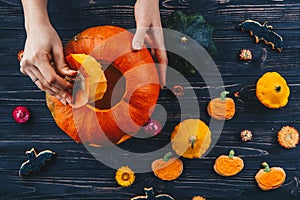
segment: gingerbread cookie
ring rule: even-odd
[[[230,150],[229,155],[222,155],[218,157],[215,161],[214,168],[215,172],[222,176],[233,176],[239,173],[244,167],[244,163],[242,159],[240,157],[234,156],[234,151],[232,150]]]
[[[25,161],[21,166],[19,172],[19,174],[20,176],[27,175],[31,172],[37,171],[40,170],[43,165],[45,165],[46,161],[49,161],[55,154],[55,152],[48,150],[43,151],[38,154],[36,152],[34,148],[30,149],[32,150],[26,151],[26,154],[29,158],[29,160]]]
[[[161,179],[163,180],[170,181],[177,179],[181,174],[183,170],[183,164],[181,160],[174,157],[172,157],[172,153],[170,152],[169,151],[162,159],[158,159],[152,162],[152,170],[155,175],[156,176]]]
[[[283,43],[283,38],[279,35],[273,31],[272,32],[273,27],[268,25],[267,24],[266,22],[262,24],[259,23],[259,22],[252,20],[247,20],[240,24],[240,28],[244,31],[249,31],[251,36],[254,36],[255,38],[256,43],[257,43],[262,40],[263,41],[267,44],[270,44],[272,47],[272,49],[276,49],[280,52],[282,51]]]
[[[270,168],[268,164],[269,163],[263,162],[262,165],[264,168],[265,169],[260,169],[255,176],[255,179],[258,185],[262,190],[266,191],[279,188],[284,182],[286,177],[286,174],[283,168],[279,167],[274,167]]]
[[[144,188],[145,194],[145,196],[137,196],[130,199],[133,200],[146,200],[146,199],[150,200],[159,199],[170,200],[174,200],[174,198],[169,195],[165,194],[160,194],[156,196],[154,194],[153,188]]]

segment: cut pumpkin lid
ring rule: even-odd
[[[72,107],[77,108],[85,105],[90,102],[94,102],[98,100],[102,99],[107,89],[107,80],[105,76],[104,72],[100,63],[91,56],[84,54],[71,54],[66,57],[66,60],[72,69],[78,70],[78,74],[75,80],[73,91],[73,98]]]

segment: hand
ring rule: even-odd
[[[65,64],[63,50],[61,41],[55,30],[50,26],[43,26],[38,27],[37,29],[31,29],[27,34],[27,39],[25,45],[24,54],[20,64],[20,71],[24,74],[28,75],[35,83],[40,89],[51,95],[53,95],[60,99],[63,104],[70,103],[72,102],[70,93],[68,90],[72,88],[72,84],[66,82],[61,76],[76,76],[76,71],[72,70]],[[51,60],[54,60],[54,66],[49,65]]]
[[[25,24],[27,35],[23,56],[20,65],[20,70],[23,74],[28,75],[39,88],[49,94],[57,97],[62,103],[66,105],[66,102],[71,103],[72,99],[71,92],[72,84],[66,82],[62,77],[67,76],[76,76],[77,72],[69,68],[65,63],[62,44],[60,39],[57,33],[52,26],[49,19],[47,11],[47,0],[22,0],[23,8],[24,8]],[[53,59],[54,65],[49,64]]]
[[[164,39],[159,10],[158,0],[137,0],[135,7],[135,17],[137,29],[135,35],[133,39],[132,44],[133,49],[138,50],[142,49],[145,41],[149,44],[152,49],[151,51],[152,55],[156,57],[159,63],[158,69],[160,78],[160,83],[162,87],[166,85],[166,74],[168,61],[164,43]]]

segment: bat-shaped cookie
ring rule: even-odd
[[[243,23],[239,25],[242,30],[245,31],[249,31],[251,36],[254,36],[257,44],[260,40],[263,40],[266,44],[270,44],[272,47],[272,49],[277,49],[280,53],[282,50],[283,42],[283,38],[272,30],[272,26],[267,25],[267,23],[261,24],[259,22],[252,20],[247,20],[243,22]]]
[[[166,194],[162,194],[155,196],[154,197],[154,193],[153,188],[144,188],[145,194],[145,196],[138,196],[130,199],[133,200],[145,200],[143,199],[152,200],[157,200],[155,199],[164,200],[173,200],[175,199],[170,196]]]
[[[30,149],[32,150],[26,151],[26,154],[29,158],[29,160],[25,161],[21,166],[19,172],[19,174],[20,176],[27,175],[31,172],[37,171],[41,169],[41,167],[55,155],[55,152],[48,150],[43,151],[38,154],[36,152],[34,148]]]

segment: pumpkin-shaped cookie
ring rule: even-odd
[[[284,183],[286,176],[284,169],[283,169],[280,167],[274,167],[270,168],[268,164],[265,162],[261,164],[263,165],[264,169],[260,169],[255,176],[255,179],[258,185],[261,189],[266,191],[278,188]]]
[[[230,150],[229,155],[222,155],[218,157],[215,161],[214,168],[215,172],[223,176],[233,176],[237,174],[242,170],[244,166],[244,162],[243,161],[240,157],[234,156],[234,151],[232,150]]]
[[[166,154],[163,159],[160,159],[153,161],[152,166],[152,170],[157,177],[163,180],[170,181],[175,179],[179,177],[181,174],[183,170],[183,164],[181,160],[173,157],[171,152],[170,152]]]
[[[235,104],[233,99],[225,96],[230,92],[224,91],[220,94],[220,98],[216,98],[210,101],[207,108],[208,114],[213,118],[219,120],[228,120],[232,118],[234,116],[235,112]]]
[[[276,72],[267,72],[257,81],[256,88],[256,95],[259,101],[264,105],[269,108],[274,108],[272,109],[284,107],[288,102],[288,98],[290,94],[290,90],[285,79],[278,73]]]
[[[173,149],[177,154],[186,158],[190,158],[191,159],[195,158],[199,158],[204,154],[205,154],[210,145],[211,141],[211,132],[209,128],[204,122],[199,119],[187,119],[177,125],[174,129],[171,136],[172,147]]]

